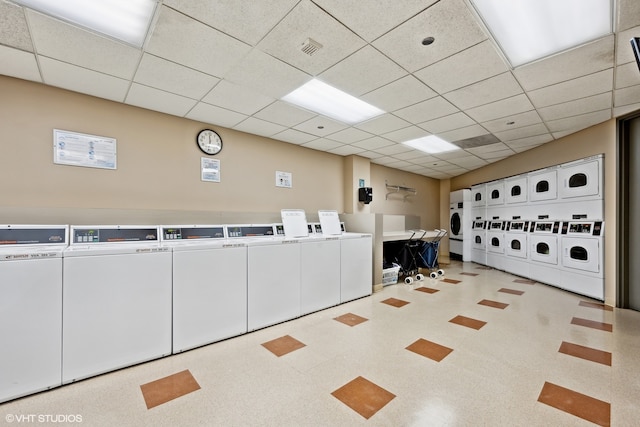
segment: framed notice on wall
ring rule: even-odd
[[[62,130],[54,129],[53,136],[53,147],[54,163],[65,165],[109,169],[117,169],[117,148],[116,139],[107,137],[85,134]]]

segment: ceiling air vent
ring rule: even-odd
[[[322,44],[321,44],[314,40],[310,38],[309,38],[303,43],[301,51],[306,54],[310,56],[311,56],[323,47]]]

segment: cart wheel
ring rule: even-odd
[[[417,273],[415,279],[418,281],[422,281],[424,279],[424,275],[419,273]]]
[[[430,274],[430,278],[432,279],[436,279],[438,276],[439,275],[435,272],[431,272]]]
[[[404,280],[405,284],[412,284],[413,282],[413,278],[411,277],[406,277]]]
[[[437,272],[438,275],[441,276],[445,274],[444,270],[440,269]]]

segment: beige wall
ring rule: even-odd
[[[617,254],[616,249],[616,206],[617,202],[616,181],[616,149],[617,145],[616,126],[616,120],[613,119],[576,133],[510,157],[506,159],[451,179],[451,191],[469,187],[474,184],[510,176],[602,153],[604,154],[604,160],[605,230],[605,302],[614,306],[616,302],[616,273],[615,266]]]

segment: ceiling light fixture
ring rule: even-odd
[[[103,34],[137,47],[142,47],[157,5],[157,0],[102,0],[98,1],[76,0],[53,1],[49,0],[13,0],[18,4],[98,33]]]
[[[513,67],[515,67],[581,45],[612,33],[613,29],[613,0],[523,0],[514,1],[494,0],[470,0]]]
[[[413,148],[430,154],[434,154],[439,153],[457,150],[461,148],[440,138],[435,135],[431,135],[429,136],[423,137],[403,142],[402,144],[409,146]]]
[[[316,79],[312,79],[297,89],[288,94],[281,99],[285,101],[348,124],[358,123],[384,113],[384,111],[357,98],[331,86]]]

